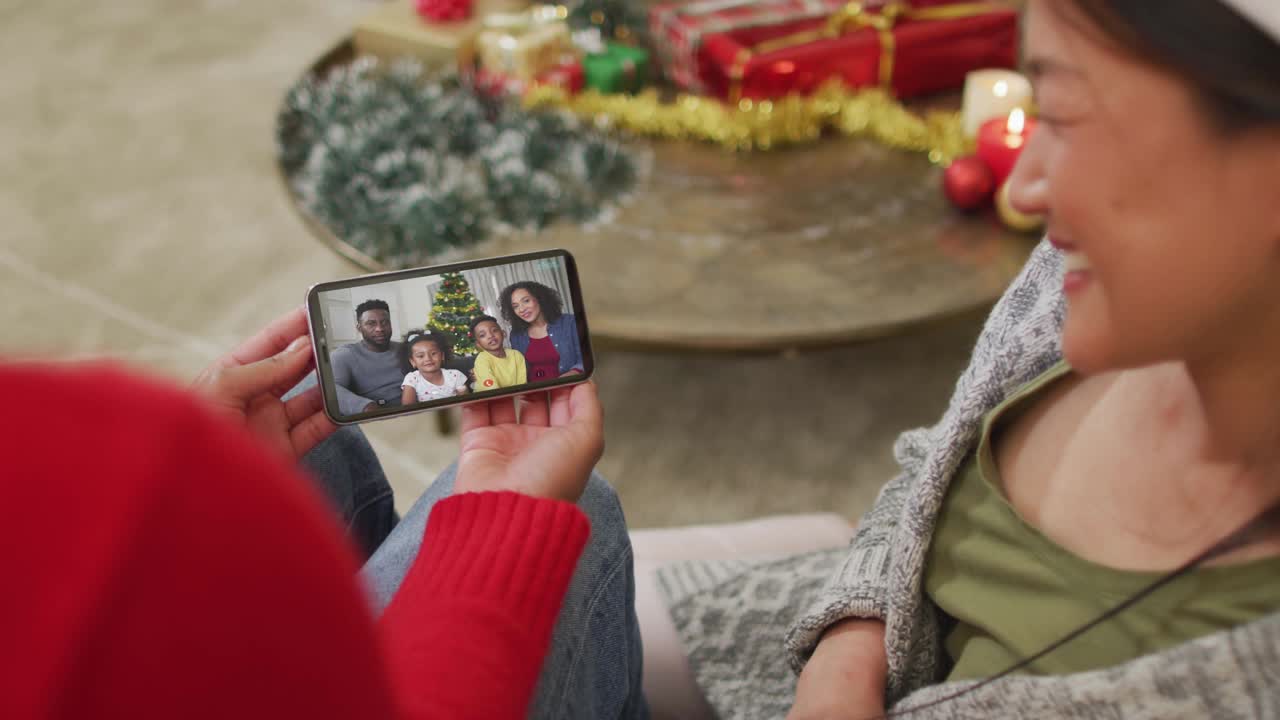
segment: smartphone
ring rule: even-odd
[[[594,360],[575,260],[566,250],[552,250],[370,275],[313,285],[307,292],[306,303],[319,381],[327,415],[337,424],[353,424],[575,384],[588,380],[594,374]]]

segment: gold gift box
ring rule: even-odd
[[[415,58],[428,67],[450,67],[457,65],[459,52],[475,35],[481,27],[479,12],[470,20],[452,23],[431,23],[416,12],[413,0],[392,0],[382,4],[358,23],[352,36],[355,48],[360,55],[371,55],[388,62],[407,57]]]
[[[518,13],[493,13],[486,16],[483,26],[475,40],[476,58],[483,69],[522,81],[530,81],[546,71],[562,63],[566,55],[573,52],[571,35],[565,19],[568,10],[561,6],[540,6],[526,12]]]

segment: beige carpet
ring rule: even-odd
[[[308,285],[357,271],[314,241],[290,211],[274,171],[272,121],[281,95],[308,61],[344,34],[370,3],[224,0],[185,3],[141,0],[87,3],[0,3],[0,108],[0,154],[5,170],[0,186],[0,354],[72,360],[108,355],[181,381],[275,315],[300,303]],[[897,430],[935,418],[976,333],[978,319],[969,317],[884,341],[793,358],[603,353],[599,375],[608,413],[608,450],[602,468],[618,487],[634,527],[744,518],[773,512],[828,509],[855,516],[893,471],[888,449]],[[368,427],[405,508],[453,454],[455,438],[439,438],[432,418],[421,415]]]

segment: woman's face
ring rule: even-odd
[[[1068,271],[1063,282],[1069,308],[1062,341],[1067,359],[1084,373],[1177,360],[1243,347],[1264,330],[1280,331],[1280,197],[1274,188],[1280,175],[1280,138],[1275,130],[1226,137],[1210,125],[1189,88],[1167,72],[1142,63],[1106,44],[1072,4],[1056,0],[1030,0],[1026,18],[1027,57],[1042,119],[1011,179],[1011,201],[1022,211],[1046,214],[1050,240],[1065,252]]]
[[[524,288],[518,288],[512,294],[511,298],[512,308],[515,314],[528,324],[533,324],[541,315],[541,308],[536,298]]]

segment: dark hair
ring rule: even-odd
[[[401,356],[402,364],[406,367],[412,368],[411,359],[413,346],[421,342],[434,342],[443,354],[442,364],[446,364],[452,360],[452,342],[449,336],[442,331],[434,329],[426,330],[411,330],[406,333],[401,348]]]
[[[483,315],[472,319],[469,324],[469,334],[473,339],[475,335],[475,330],[478,325],[483,322],[491,322],[498,323],[497,319],[491,316]]]
[[[369,310],[382,310],[390,313],[389,305],[385,301],[378,299],[371,299],[363,302],[356,307],[355,315],[358,322],[362,315]]]
[[[560,294],[552,288],[534,281],[520,281],[507,286],[502,292],[500,302],[502,315],[511,326],[513,332],[528,330],[529,324],[517,316],[512,309],[512,295],[518,289],[524,289],[536,299],[540,306],[543,317],[549,324],[559,319],[563,312],[563,305]]]
[[[1163,0],[1156,5],[1149,0],[1071,0],[1093,26],[1119,48],[1185,79],[1195,91],[1208,118],[1217,129],[1229,134],[1280,124],[1280,88],[1275,79],[1280,63],[1280,43],[1260,27],[1224,3],[1201,0]]]

